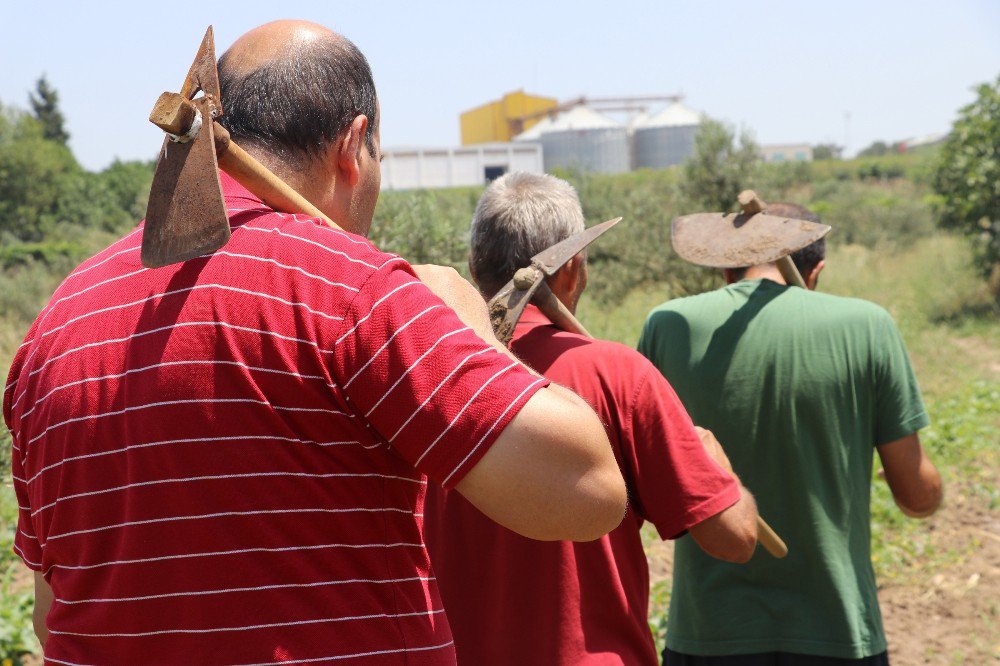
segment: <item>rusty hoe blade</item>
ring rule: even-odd
[[[619,217],[598,224],[553,245],[532,257],[532,265],[536,266],[548,276],[552,275],[568,261],[595,240],[623,219]]]
[[[674,249],[683,259],[697,265],[719,268],[738,268],[774,262],[820,239],[830,231],[830,226],[797,219],[769,215],[764,212],[764,205],[752,191],[745,191],[740,197],[743,212],[737,214],[703,213],[682,216],[672,220],[671,241]]]
[[[519,269],[512,280],[505,285],[488,303],[491,322],[499,340],[506,345],[510,342],[514,329],[526,306],[534,297],[544,283],[544,278],[555,274],[562,266],[622,219],[620,217],[596,225],[555,244],[532,257],[532,261],[529,266]],[[554,298],[546,298],[544,313],[557,324],[561,320],[568,321],[567,316],[572,319],[570,312],[549,312],[555,307]],[[586,332],[577,321],[575,328]]]
[[[155,171],[148,204],[141,251],[142,265],[154,268],[188,260],[220,248],[230,237],[229,222],[221,191],[214,135],[214,119],[222,115],[212,29],[210,25],[186,77],[180,93],[164,93],[154,107],[149,120],[167,132]],[[195,98],[199,90],[205,94]]]

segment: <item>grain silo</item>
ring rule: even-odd
[[[660,112],[633,125],[633,139],[634,163],[636,168],[663,168],[681,163],[694,152],[694,139],[702,119],[702,115],[678,102],[674,102]]]
[[[540,143],[542,147],[544,166],[547,173],[555,168],[576,169],[584,172],[616,174],[629,171],[631,166],[628,138],[626,128],[607,117],[584,106],[576,106],[552,118],[546,118],[527,131],[518,136],[514,140]]]

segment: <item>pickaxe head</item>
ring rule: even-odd
[[[513,334],[514,329],[526,306],[533,298],[543,284],[546,277],[554,275],[559,269],[591,243],[623,219],[619,217],[599,224],[569,237],[549,247],[532,257],[530,265],[519,269],[511,280],[495,294],[488,304],[491,321],[498,338],[503,344],[508,344]],[[545,313],[555,321],[566,314]]]
[[[774,262],[820,239],[830,231],[830,226],[803,220],[765,214],[765,205],[752,190],[746,190],[739,195],[742,212],[735,214],[713,213],[699,213],[675,218],[672,223],[671,239],[674,250],[685,260],[698,265],[720,268],[739,268]]]
[[[214,120],[223,114],[214,47],[213,31],[210,25],[179,93],[165,92],[160,96],[150,116],[151,121],[166,132],[153,180],[146,215],[141,252],[142,264],[153,268],[187,260],[215,250],[224,245],[230,236],[229,222],[223,200],[216,153]]]

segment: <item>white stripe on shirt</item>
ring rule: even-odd
[[[371,317],[375,308],[394,294],[402,289],[412,286],[424,284],[418,280],[414,280],[405,283],[394,288],[389,292],[374,302],[371,306],[368,314],[360,319],[354,326],[335,341],[335,346],[340,344],[344,340],[356,331],[356,329]]]
[[[511,364],[498,371],[479,387],[476,391],[454,417],[448,425],[438,436],[425,450],[423,454],[417,459],[415,466],[419,466],[422,461],[460,418],[466,409],[473,404],[478,397],[486,388],[492,382],[501,375],[520,364],[514,360]]]
[[[129,521],[96,527],[72,531],[48,536],[46,542],[80,534],[99,532],[135,526],[180,521],[207,519],[236,516],[265,515],[276,515],[306,513],[340,514],[347,513],[394,513],[413,514],[411,509],[391,507],[353,507],[336,509],[316,508],[279,509],[219,512],[204,514],[171,516],[133,521]]]
[[[131,450],[175,444],[226,441],[259,440],[299,443],[305,445],[316,445],[321,447],[342,445],[359,444],[356,440],[322,442],[274,435],[241,435],[172,439],[129,445],[121,448],[74,456],[69,456],[42,468],[26,481],[30,484],[42,474],[52,469],[59,467],[68,462],[99,457],[121,453]],[[352,415],[347,415],[349,419]]]
[[[426,480],[378,473],[316,473],[294,472],[257,472],[253,473],[241,473],[210,475],[161,479],[139,482],[97,490],[60,496],[55,502],[50,503],[35,510],[31,513],[32,517],[67,500],[116,492],[132,488],[145,487],[168,484],[175,484],[211,480],[251,478],[280,477],[313,478],[319,479],[342,478],[376,478],[406,481],[421,485],[426,485]]]
[[[132,406],[113,411],[71,418],[48,426],[40,433],[28,441],[27,445],[32,444],[52,430],[72,423],[98,419],[150,408],[182,404],[255,404],[267,406],[276,411],[290,411],[324,413],[332,415],[348,416],[345,412],[334,410],[318,408],[309,408],[287,407],[274,405],[267,401],[248,398],[198,398],[168,401],[161,401]]]
[[[67,605],[72,605],[92,603],[108,603],[141,601],[168,598],[205,596],[244,592],[253,592],[280,589],[309,588],[350,584],[390,584],[419,581],[424,582],[435,580],[435,577],[427,577],[415,576],[406,578],[384,579],[375,579],[367,578],[334,580],[305,583],[291,583],[194,591],[165,593],[161,594],[113,598],[95,598],[71,601],[55,598],[56,602]]]
[[[318,550],[330,548],[357,549],[390,548],[425,548],[423,543],[394,542],[392,543],[346,544],[341,543],[313,544],[302,546],[272,547],[258,547],[217,551],[211,551],[158,556],[120,560],[116,560],[80,565],[72,565],[54,564],[44,573],[48,574],[52,569],[79,570],[86,570],[114,566],[166,561],[178,559],[187,559],[246,554],[251,553],[279,553]]]
[[[373,619],[393,619],[406,617],[429,616],[443,613],[445,609],[441,609],[395,614],[378,613],[374,614],[328,618],[320,618],[276,623],[195,629],[166,629],[157,631],[121,633],[96,633],[64,631],[49,629],[49,634],[67,635],[89,637],[107,637],[111,638],[126,637],[140,637],[169,634],[198,634],[252,630],[291,626]]]
[[[55,387],[36,401],[32,407],[21,413],[21,422],[36,409],[39,404],[58,391],[74,386],[90,382],[121,378],[133,374],[157,368],[184,365],[230,365],[249,370],[295,377],[299,379],[311,379],[323,381],[326,386],[331,388],[335,385],[326,381],[327,378],[321,375],[305,375],[289,371],[248,365],[237,361],[213,360],[180,360],[153,364],[137,368],[133,368],[124,372],[85,378]]]
[[[391,344],[395,337],[404,331],[412,324],[428,312],[445,306],[442,304],[436,304],[427,308],[416,315],[396,329],[393,333],[379,349],[375,351],[363,366],[344,384],[343,388],[346,390],[355,379],[374,362],[375,359]]]
[[[498,353],[493,347],[486,347],[466,356],[435,388],[399,428],[393,436],[388,440],[391,444],[407,426],[424,408],[442,387],[472,358],[478,355],[492,351]]]
[[[529,385],[519,394],[514,399],[503,411],[475,445],[463,459],[443,481],[441,485],[447,485],[449,481],[452,477],[478,449],[485,440],[488,435],[492,432],[507,413],[527,392],[545,380],[538,379]]]
[[[83,319],[99,314],[127,308],[181,293],[186,293],[203,289],[215,289],[248,295],[267,300],[272,300],[291,307],[301,307],[312,314],[334,321],[342,321],[343,317],[336,316],[313,309],[306,303],[288,301],[277,296],[262,292],[258,292],[220,284],[201,284],[155,294],[138,300],[90,311],[72,318],[60,325],[46,330],[40,335],[39,339],[59,331],[66,327]]]
[[[416,366],[438,346],[445,339],[456,334],[472,330],[471,327],[464,327],[452,331],[443,335],[405,370],[399,378],[371,408],[365,415],[366,418],[372,414],[378,407]]]
[[[432,646],[418,647],[412,647],[371,651],[351,654],[289,660],[284,660],[277,662],[264,662],[253,664],[244,664],[238,666],[281,666],[288,664],[314,663],[316,662],[333,660],[354,659],[371,656],[414,652],[418,652],[443,649],[453,645],[454,640],[441,644]]]

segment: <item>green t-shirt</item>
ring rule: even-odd
[[[725,563],[703,553],[689,536],[677,541],[666,646],[677,652],[698,655],[723,655],[778,651],[856,659],[885,651],[886,646],[870,557],[870,495],[874,445],[891,442],[925,427],[928,421],[902,338],[888,313],[872,303],[783,286],[768,280],[746,280],[715,291],[666,303],[650,312],[638,348],[670,381],[695,422],[715,432],[745,486],[756,496],[760,512],[789,546],[789,556],[779,561],[759,548],[747,565]]]

